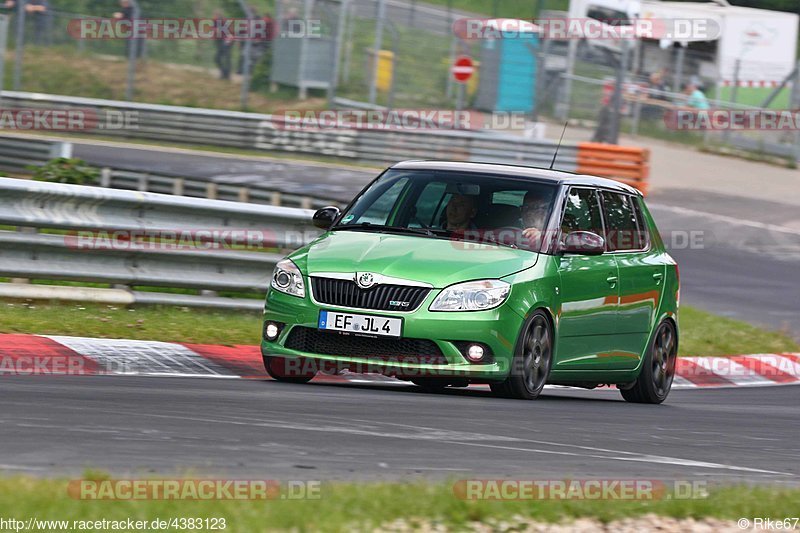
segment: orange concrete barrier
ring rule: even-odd
[[[634,187],[643,193],[647,194],[649,171],[649,150],[644,148],[623,146],[601,143],[584,142],[578,143],[577,166],[577,172],[615,179]]]

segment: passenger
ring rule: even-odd
[[[477,229],[473,221],[474,218],[477,214],[477,201],[474,196],[459,194],[455,194],[448,203],[446,209],[446,219],[445,229],[452,231],[460,231],[473,230]]]
[[[535,191],[530,191],[524,196],[522,207],[523,237],[527,238],[530,249],[538,249],[541,244],[542,235],[545,228],[547,212],[548,212],[549,202],[546,197]]]

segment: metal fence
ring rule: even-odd
[[[653,50],[653,45],[639,45],[624,58],[603,49],[581,48],[573,63],[572,72],[560,70],[547,71],[543,85],[549,89],[542,91],[537,107],[540,115],[561,121],[569,119],[595,130],[595,139],[616,142],[616,133],[663,139],[696,146],[721,146],[800,161],[800,134],[796,131],[770,131],[765,128],[697,129],[680,129],[669,121],[680,110],[699,111],[698,103],[716,113],[737,111],[760,112],[797,109],[800,104],[800,69],[782,75],[780,81],[771,76],[775,67],[766,61],[759,65],[738,60],[731,79],[725,79],[709,53],[682,49]],[[761,72],[770,82],[754,79],[754,72]],[[618,105],[614,100],[618,83],[621,87]],[[617,130],[609,134],[603,130],[610,126]],[[562,49],[557,52],[559,58],[569,51]]]
[[[110,285],[110,297],[123,286],[134,302],[228,307],[254,309],[263,305],[258,298],[226,297],[207,291],[232,291],[236,293],[264,294],[275,264],[286,251],[304,245],[319,233],[310,226],[312,211],[308,210],[162,195],[158,194],[0,178],[0,250],[0,276],[30,280],[90,282]],[[32,293],[30,284],[2,283],[3,295],[23,297]],[[158,288],[184,289],[178,293],[159,292]],[[36,287],[41,296],[48,297],[47,287]]]

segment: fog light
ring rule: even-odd
[[[479,361],[483,359],[484,355],[484,348],[479,345],[472,345],[468,347],[467,356],[470,361]]]
[[[265,332],[267,340],[273,341],[276,340],[280,332],[280,331],[277,325],[273,323],[268,323],[266,326]]]

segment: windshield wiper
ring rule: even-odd
[[[366,230],[370,230],[378,232],[388,232],[409,233],[428,236],[436,236],[450,234],[447,230],[427,228],[415,228],[396,226],[392,226],[373,224],[369,222],[361,222],[363,223],[339,225],[332,227],[331,230],[345,230],[349,229]]]
[[[500,246],[509,247],[515,249],[519,247],[512,243],[505,243],[498,240],[493,236],[488,234],[481,235],[481,241],[496,244]]]

